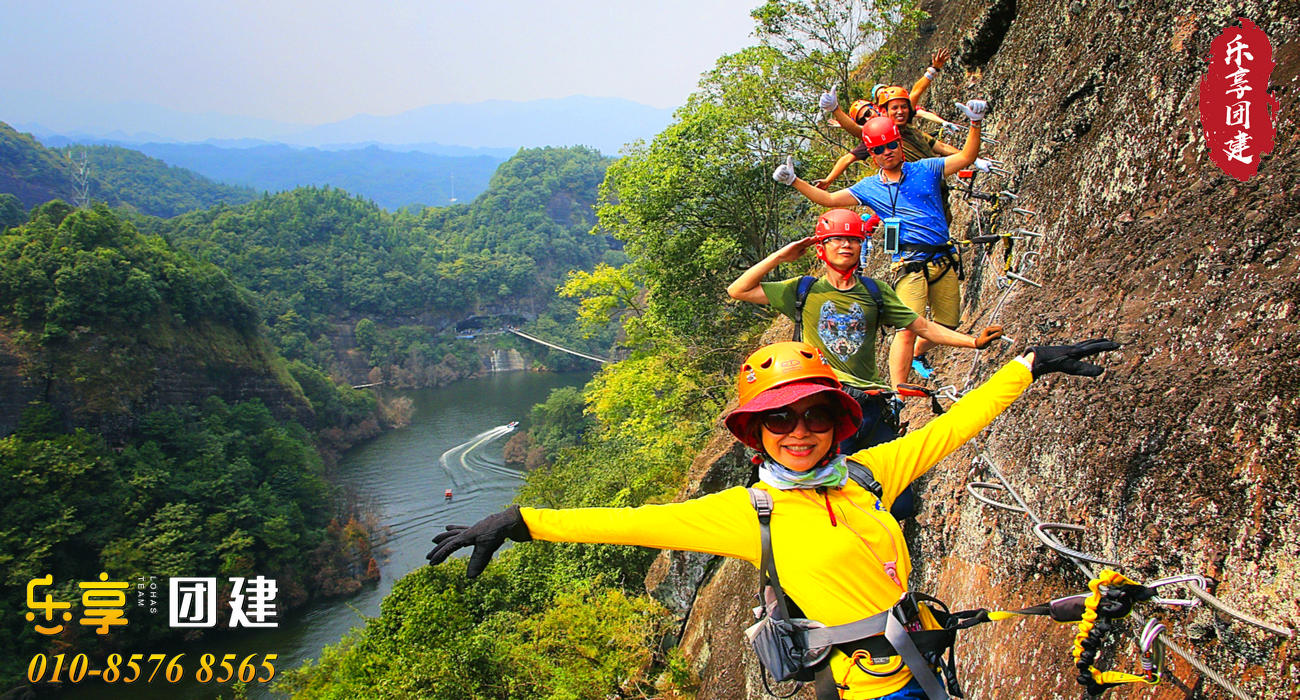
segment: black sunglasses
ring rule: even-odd
[[[761,414],[760,418],[762,426],[772,433],[780,435],[784,435],[793,431],[801,419],[809,432],[820,433],[829,432],[834,429],[836,422],[836,417],[830,407],[825,405],[816,405],[807,409],[801,414],[796,413],[793,409],[787,408],[771,411]]]
[[[899,147],[899,140],[895,140],[880,146],[873,147],[869,149],[872,154],[877,155],[883,154],[886,150],[893,150]]]

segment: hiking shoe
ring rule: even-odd
[[[934,370],[932,366],[924,355],[919,355],[914,357],[911,367],[921,378],[926,379],[930,378]]]

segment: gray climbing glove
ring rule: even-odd
[[[508,539],[518,542],[532,541],[532,537],[520,512],[520,507],[515,505],[502,512],[488,516],[472,526],[447,525],[445,532],[437,534],[432,541],[437,546],[426,555],[430,565],[440,564],[458,549],[470,546],[474,548],[468,561],[467,574],[468,578],[475,578],[484,570],[495,552]]]
[[[819,106],[822,111],[827,112],[831,112],[839,107],[838,97],[834,89],[822,94],[819,99]]]
[[[988,107],[987,102],[978,99],[971,100],[964,104],[956,101],[955,105],[964,112],[968,119],[973,123],[977,123],[984,117]]]
[[[792,156],[787,156],[786,162],[777,167],[772,176],[775,181],[788,186],[793,184],[797,178],[794,167]]]

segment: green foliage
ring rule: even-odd
[[[533,406],[529,414],[530,427],[529,432],[533,440],[543,448],[549,460],[554,460],[562,449],[574,447],[579,443],[592,422],[584,414],[585,405],[581,391],[573,387],[561,387],[551,391],[545,402]]]
[[[565,589],[538,606],[516,592],[540,585],[517,565],[519,549],[502,554],[489,570],[473,582],[465,579],[462,561],[454,560],[437,568],[423,568],[399,580],[384,601],[380,616],[325,651],[317,664],[283,673],[276,689],[302,699],[372,697],[447,700],[535,698],[602,698],[652,692],[647,671],[651,663],[654,640],[665,632],[669,621],[661,609],[648,598],[630,598],[621,591],[585,583]]]
[[[58,201],[34,209],[31,223],[0,233],[0,316],[13,319],[46,342],[62,341],[77,328],[135,328],[163,316],[180,323],[210,320],[251,334],[256,331],[258,316],[245,297],[222,272],[210,264],[196,262],[171,250],[161,238],[143,236],[103,204],[89,210],[71,210]]]
[[[49,574],[60,585],[92,579],[102,570],[117,580],[134,581],[140,575],[266,576],[297,582],[308,594],[334,585],[327,572],[339,571],[327,527],[335,508],[333,491],[323,479],[323,465],[302,427],[280,424],[259,401],[228,405],[214,398],[197,407],[164,410],[142,417],[140,435],[123,448],[112,450],[99,438],[80,431],[69,435],[27,430],[0,440],[0,597],[22,602],[28,579]],[[52,641],[35,634],[20,615],[12,615],[0,627],[0,681],[16,678],[18,660],[43,649]],[[169,634],[164,622],[134,614],[129,625],[113,635],[115,644],[137,643]],[[60,637],[78,649],[93,650],[101,641],[93,634]],[[75,592],[63,599],[80,600]]]
[[[593,271],[572,270],[558,291],[561,296],[581,299],[577,319],[586,337],[605,329],[612,323],[620,319],[625,312],[640,316],[643,310],[638,301],[640,293],[635,281],[626,269],[612,267],[602,262]]]
[[[162,217],[171,217],[190,211],[208,208],[217,204],[242,204],[257,198],[254,189],[217,183],[189,170],[172,166],[134,150],[115,146],[78,145],[57,149],[66,157],[84,158],[94,182],[92,193],[95,199],[130,207],[145,214]]]
[[[0,192],[0,233],[5,229],[17,226],[27,221],[27,215],[21,201],[15,195],[5,192]]]
[[[444,322],[483,312],[546,310],[562,326],[567,309],[547,309],[557,284],[570,269],[590,269],[610,251],[606,238],[588,234],[595,220],[592,205],[608,159],[587,148],[524,149],[499,168],[488,190],[471,204],[390,215],[371,202],[331,189],[306,188],[262,198],[242,207],[218,207],[150,225],[180,248],[220,266],[257,295],[276,343],[288,357],[326,368],[334,361],[334,326],[342,320],[357,328],[359,349],[398,386],[426,386],[461,377],[479,370],[477,360],[454,346],[433,327],[411,326],[410,319],[419,317]],[[548,366],[563,367],[574,361],[557,356]],[[612,330],[602,338],[611,343]]]
[[[835,86],[848,87],[853,70],[865,58],[870,57],[878,68],[886,70],[897,64],[898,56],[893,52],[881,52],[889,39],[898,42],[912,37],[921,20],[928,16],[914,0],[856,0],[833,2],[829,0],[768,0],[750,13],[757,22],[756,35],[765,46],[773,47],[795,62],[812,66],[829,75],[832,80],[821,85],[821,90]],[[865,97],[865,91],[854,96]]]

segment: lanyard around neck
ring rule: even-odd
[[[900,173],[899,178],[895,183],[891,183],[885,179],[885,171],[881,170],[881,180],[890,196],[891,210],[891,217],[897,217],[897,212],[896,203],[901,191],[901,186],[905,178],[905,173],[900,167]],[[897,186],[891,188],[889,184],[894,184]]]

